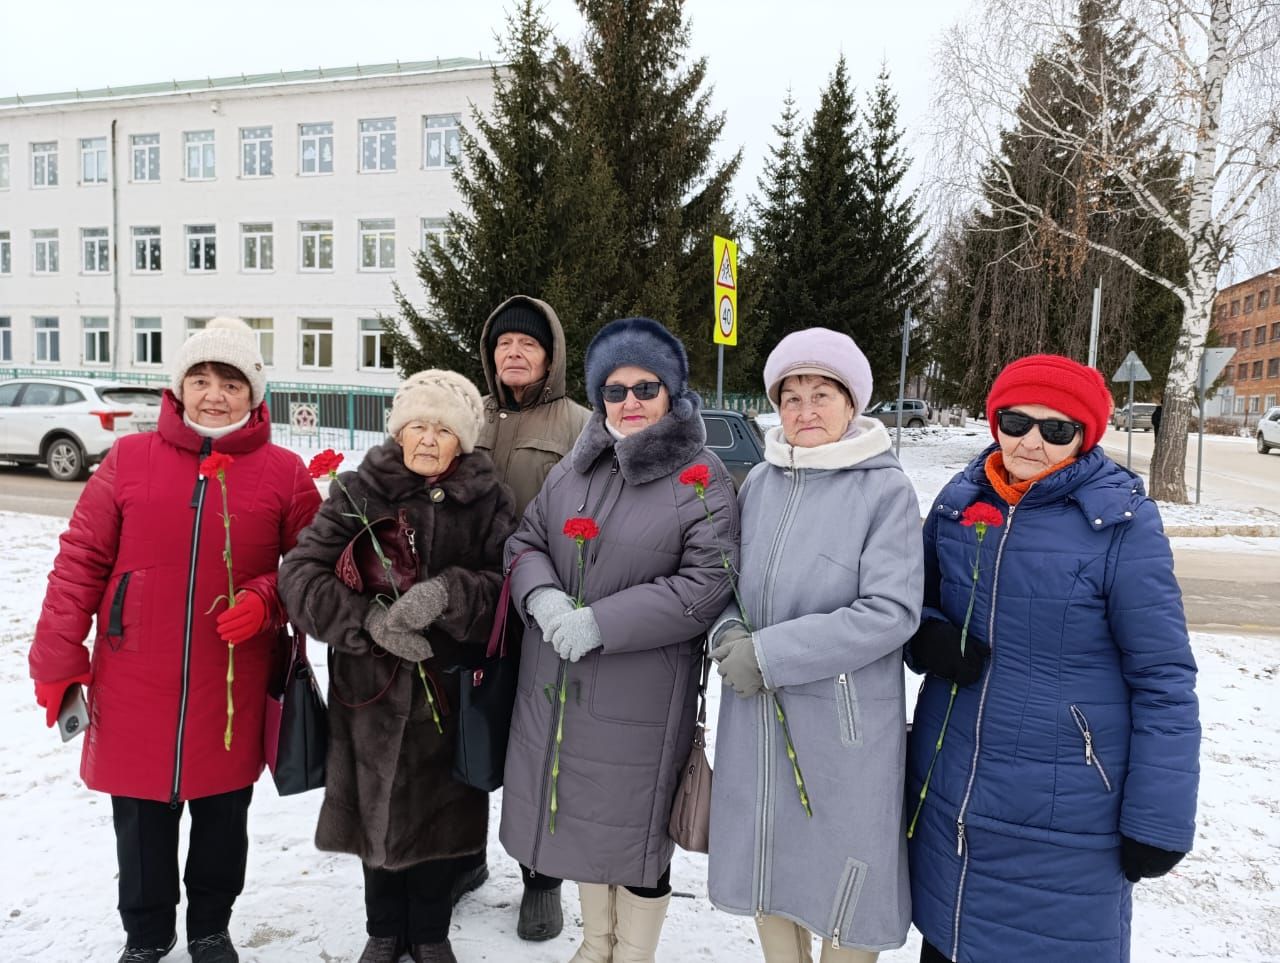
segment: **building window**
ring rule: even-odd
[[[395,224],[394,219],[359,220],[359,242],[361,254],[360,270],[392,270],[395,266]]]
[[[1239,315],[1240,311],[1240,300],[1232,300],[1230,303],[1230,316],[1235,317]]]
[[[1254,342],[1255,346],[1259,346],[1265,343],[1266,339],[1267,331],[1266,325],[1259,325],[1254,332]]]
[[[32,230],[33,252],[33,271],[37,274],[53,274],[59,271],[59,242],[57,229]]]
[[[2,231],[0,234],[0,275],[7,275],[11,273],[11,240],[9,231]]]
[[[245,323],[253,330],[257,339],[257,344],[265,366],[269,367],[273,365],[274,348],[273,323],[272,318],[244,318]]]
[[[110,340],[109,319],[105,317],[82,317],[83,337],[83,362],[87,365],[105,365],[110,363]]]
[[[242,269],[248,272],[267,272],[273,270],[273,225],[269,223],[241,224],[242,240]]]
[[[1234,413],[1237,414],[1243,414],[1245,410],[1246,399],[1242,396],[1235,398]]]
[[[1240,348],[1246,348],[1250,346],[1251,338],[1251,329],[1245,329],[1240,332]]]
[[[1260,413],[1261,409],[1261,396],[1255,395],[1249,397],[1249,402],[1248,409],[1249,413]]]
[[[1280,357],[1268,359],[1267,364],[1267,372],[1266,377],[1269,379],[1280,378]]]
[[[1264,407],[1268,410],[1276,406],[1277,394],[1269,394],[1265,396]]]
[[[12,362],[12,342],[11,317],[0,317],[0,361],[5,362]]]
[[[329,122],[300,125],[300,173],[306,175],[333,173],[333,124]]]
[[[32,143],[32,187],[53,187],[58,184],[57,141],[52,142]]]
[[[140,365],[159,365],[163,363],[162,354],[162,326],[161,319],[156,317],[133,317],[133,324],[135,351],[134,362]]]
[[[332,368],[333,319],[302,318],[300,322],[300,368],[327,369]]]
[[[1256,380],[1260,380],[1263,376],[1263,360],[1257,360],[1252,363],[1251,379]]]
[[[1274,290],[1272,297],[1273,304],[1280,305],[1280,285],[1277,285]],[[0,156],[0,163],[3,163],[3,158]],[[2,183],[0,186],[4,186]]]
[[[1238,338],[1237,333],[1233,332],[1228,335],[1227,340],[1227,346],[1232,347],[1236,347]]]
[[[132,231],[134,252],[134,272],[161,272],[161,229],[157,227],[133,227]]]
[[[33,359],[35,363],[44,364],[55,364],[60,362],[59,318],[55,317],[33,317],[34,339],[34,350]]]
[[[186,229],[188,256],[188,270],[192,272],[212,272],[216,270],[216,227],[212,225],[188,225]]]
[[[131,135],[132,173],[134,182],[158,182],[160,178],[160,134]]]
[[[424,121],[423,162],[424,169],[442,169],[456,166],[460,158],[460,114],[448,114],[446,115],[425,115]]]
[[[1237,380],[1245,380],[1248,376],[1248,369],[1249,367],[1247,363],[1242,363],[1237,366]]]
[[[1243,313],[1248,314],[1252,313],[1254,309],[1254,302],[1255,300],[1254,295],[1248,295],[1244,298],[1243,305]]]
[[[1263,290],[1258,293],[1257,307],[1260,311],[1266,308],[1270,305],[1270,290]]]
[[[273,172],[273,150],[272,127],[243,128],[240,129],[241,145],[241,174],[245,177],[270,177]]]
[[[359,120],[360,140],[360,168],[362,172],[394,171],[396,167],[396,138],[394,118]]]
[[[211,129],[203,131],[189,131],[184,133],[185,159],[185,176],[187,180],[205,180],[215,178],[215,152],[214,133]]]
[[[446,218],[425,218],[421,218],[421,242],[423,251],[430,250],[429,238],[434,237],[438,243],[443,244],[445,239],[448,222]]]
[[[1274,342],[1276,341],[1280,341],[1280,322],[1276,322],[1271,325],[1270,334],[1270,340]],[[0,241],[3,241],[3,237],[0,235]],[[0,273],[5,273],[1,268]]]
[[[104,137],[80,139],[81,157],[81,182],[86,184],[99,183],[107,183],[108,176],[107,139]]]
[[[108,273],[110,269],[110,245],[108,228],[85,228],[81,230],[82,244],[82,269],[85,274]]]
[[[393,370],[394,360],[390,347],[385,340],[381,321],[377,318],[361,318],[360,323],[361,332],[360,353],[360,368],[371,370]]]
[[[300,222],[301,254],[300,263],[302,271],[331,271],[333,267],[333,237],[331,221]]]
[[[7,190],[10,186],[10,165],[9,148],[8,144],[0,144],[0,190]]]

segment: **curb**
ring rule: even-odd
[[[1164,530],[1167,537],[1211,537],[1229,535],[1245,537],[1280,537],[1280,524],[1263,524],[1178,525],[1167,525]]]

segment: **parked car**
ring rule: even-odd
[[[716,453],[729,471],[736,489],[746,477],[752,467],[763,459],[763,447],[760,434],[744,414],[730,410],[704,409],[702,413],[707,435],[706,447]]]
[[[902,400],[901,427],[916,428],[923,428],[932,416],[932,409],[925,400],[906,398]],[[898,403],[896,399],[879,402],[863,412],[865,416],[879,419],[887,428],[895,428],[899,425]]]
[[[1258,424],[1256,436],[1257,444],[1257,451],[1261,454],[1268,454],[1272,448],[1280,448],[1280,406],[1273,406],[1263,415]]]
[[[85,479],[91,466],[102,460],[118,436],[155,429],[159,417],[161,389],[110,381],[100,381],[76,378],[26,377],[0,381],[0,459],[23,464],[44,464],[52,478],[66,482]]]
[[[1152,414],[1158,406],[1154,403],[1143,403],[1135,402],[1132,407],[1132,430],[1153,431]],[[1116,429],[1123,430],[1129,430],[1130,406],[1126,403],[1123,407],[1116,409],[1113,415],[1113,424]]]

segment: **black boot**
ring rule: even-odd
[[[357,963],[398,963],[404,951],[404,945],[398,937],[380,937],[370,936]]]
[[[117,963],[155,963],[170,952],[176,944],[176,932],[169,940],[167,945],[162,947],[136,947],[126,945]]]
[[[192,963],[239,963],[239,956],[229,936],[228,931],[224,931],[189,941],[188,948]]]
[[[446,939],[443,943],[415,944],[410,947],[411,958],[416,963],[457,963],[457,959],[452,950],[450,942]]]
[[[454,879],[451,891],[451,901],[455,906],[462,897],[480,887],[490,877],[486,862],[482,862],[477,865],[462,869]]]
[[[525,886],[518,918],[517,933],[520,938],[527,941],[543,941],[553,939],[561,933],[563,926],[563,917],[561,905],[561,887],[557,886],[551,889],[533,889]]]

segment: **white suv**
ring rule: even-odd
[[[23,464],[45,464],[51,477],[65,482],[86,479],[90,466],[101,462],[117,437],[129,433],[155,429],[160,411],[161,389],[110,381],[55,377],[26,377],[0,381],[0,459]]]
[[[1258,424],[1256,436],[1258,453],[1266,455],[1273,448],[1280,448],[1280,406],[1273,406],[1263,415]]]

